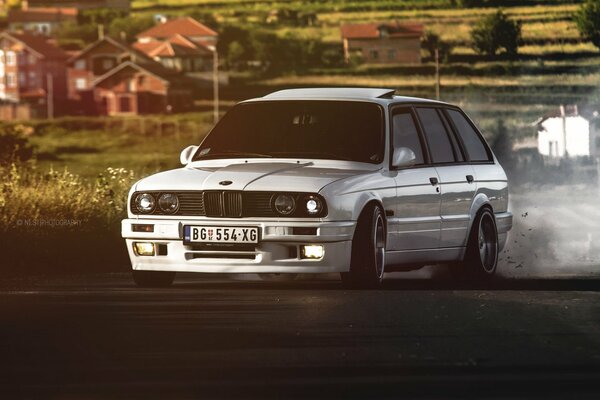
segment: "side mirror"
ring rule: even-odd
[[[398,168],[404,167],[408,167],[412,166],[416,164],[416,155],[412,149],[405,147],[401,147],[399,148],[395,148],[393,154],[392,162],[392,166]]]
[[[193,156],[196,152],[199,146],[193,145],[191,145],[187,147],[180,153],[180,160],[181,164],[186,165],[190,162]]]

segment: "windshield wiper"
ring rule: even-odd
[[[226,151],[225,152],[207,153],[194,158],[194,160],[206,159],[223,158],[243,158],[247,157],[252,158],[272,158],[273,156],[268,154],[248,152]]]
[[[346,157],[336,154],[324,152],[274,152],[273,155],[278,156],[278,155],[287,157],[302,158],[320,158],[337,160],[352,161],[352,158]]]

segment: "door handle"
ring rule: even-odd
[[[430,177],[429,179],[430,183],[434,186],[438,184],[438,182],[439,182],[437,177]]]
[[[473,175],[466,175],[466,179],[468,183],[472,183],[474,182],[474,178]]]

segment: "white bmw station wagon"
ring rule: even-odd
[[[122,221],[122,235],[126,240],[136,285],[152,287],[171,285],[176,272],[282,274],[340,273],[342,281],[350,287],[378,287],[386,272],[408,270],[434,264],[447,264],[460,276],[486,278],[495,274],[499,253],[512,226],[512,215],[508,210],[508,184],[506,174],[473,122],[456,106],[432,100],[395,96],[394,90],[366,88],[313,88],[284,90],[237,104],[221,119],[200,144],[187,147],[179,156],[183,167],[149,176],[134,184],[129,195],[128,218]]]

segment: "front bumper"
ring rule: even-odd
[[[348,272],[350,263],[352,239],[356,223],[352,221],[344,222],[273,222],[230,219],[177,220],[176,219],[126,219],[122,221],[122,235],[126,240],[133,270],[220,273],[313,273]],[[260,227],[261,241],[252,249],[243,249],[213,248],[209,250],[195,245],[186,245],[183,241],[183,229],[185,225],[238,226]],[[166,255],[138,256],[133,249],[133,242],[151,242],[166,250]],[[299,246],[312,244],[323,245],[325,255],[320,259],[304,259],[300,257]],[[154,232],[133,232],[132,224],[154,224]],[[303,235],[293,234],[294,228],[316,228],[316,235]]]

